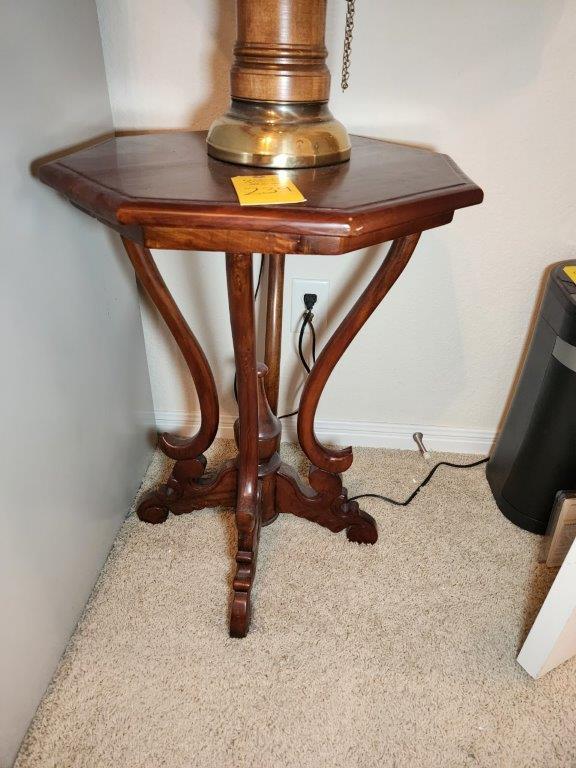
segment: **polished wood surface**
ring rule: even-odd
[[[232,636],[243,637],[248,630],[250,619],[250,596],[255,570],[261,521],[258,500],[258,392],[252,271],[252,254],[226,254],[226,268],[231,325],[237,378],[239,418],[238,437],[238,469],[236,511],[236,524],[238,535],[237,570],[234,578],[230,630]]]
[[[268,402],[273,413],[277,414],[280,377],[281,345],[283,312],[285,254],[269,254],[266,256],[268,267],[268,273],[265,346],[264,359],[268,370],[266,378],[266,391]]]
[[[258,434],[259,460],[259,476],[261,480],[261,510],[262,524],[267,525],[274,521],[279,513],[276,495],[276,475],[281,463],[279,453],[282,428],[280,421],[272,410],[268,401],[265,385],[269,375],[267,365],[258,365],[258,372],[259,397],[258,402],[259,425]]]
[[[351,447],[340,449],[330,449],[320,444],[314,432],[314,422],[316,411],[322,392],[331,373],[351,342],[394,284],[406,266],[419,240],[420,232],[394,242],[381,266],[365,290],[324,347],[305,384],[301,397],[298,419],[298,438],[303,451],[314,465],[328,472],[342,472],[349,468],[353,459]]]
[[[237,0],[237,42],[235,48],[235,60],[231,73],[231,91],[233,99],[282,102],[315,102],[328,100],[330,89],[330,74],[325,63],[327,52],[324,41],[326,13],[326,0]]]
[[[276,479],[277,486],[276,499],[277,507],[280,512],[292,514],[309,520],[329,529],[335,533],[345,530],[348,540],[356,543],[375,544],[378,537],[375,521],[369,514],[359,509],[357,501],[348,501],[347,490],[343,487],[341,475],[326,472],[312,465],[309,472],[309,485],[305,485],[291,466],[283,463],[278,471]]]
[[[139,281],[150,296],[182,351],[197,389],[202,409],[201,427],[193,438],[160,435],[160,449],[177,461],[167,482],[143,496],[137,510],[139,518],[150,523],[163,523],[171,512],[177,515],[208,507],[234,506],[238,540],[236,567],[232,582],[231,635],[243,638],[250,625],[251,599],[261,527],[272,523],[279,514],[295,514],[336,532],[345,531],[349,541],[373,544],[378,539],[374,520],[349,499],[340,474],[352,464],[352,448],[334,450],[321,445],[314,432],[315,413],[328,378],[358,332],[395,283],[413,253],[422,230],[449,222],[457,208],[481,202],[482,192],[444,155],[356,137],[350,164],[289,173],[308,198],[304,205],[243,208],[236,202],[229,177],[257,171],[210,160],[205,153],[204,134],[163,134],[116,138],[41,166],[40,177],[84,210],[120,232]],[[324,347],[302,391],[298,419],[299,442],[312,463],[307,484],[279,458],[281,423],[277,417],[285,254],[338,253],[391,239],[396,239],[377,273]],[[230,317],[238,385],[239,417],[235,429],[239,457],[210,472],[203,454],[214,438],[218,424],[218,402],[212,371],[156,267],[148,247],[225,250]],[[268,269],[265,364],[257,364],[252,271],[252,252],[266,253]]]
[[[313,169],[283,171],[301,190],[308,201],[302,204],[240,207],[230,179],[236,175],[257,175],[271,171],[232,165],[207,157],[204,132],[168,132],[118,137],[40,166],[39,177],[69,198],[76,205],[122,233],[125,237],[151,248],[192,249],[211,251],[310,254],[339,254],[448,223],[457,209],[482,202],[482,192],[446,155],[363,137],[352,137],[352,157],[349,163]]]
[[[201,426],[193,438],[182,438],[165,433],[159,436],[159,445],[165,454],[174,459],[194,459],[210,447],[216,435],[219,422],[219,405],[215,382],[210,366],[198,342],[177,306],[160,273],[149,250],[136,243],[124,238],[123,243],[139,280],[160,313],[176,342],[186,362],[195,385],[201,410]]]

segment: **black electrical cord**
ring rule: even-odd
[[[308,322],[310,328],[312,339],[312,356],[313,364],[317,363],[316,362],[316,335],[314,327],[312,321],[312,316]]]
[[[286,414],[281,415],[277,417],[279,420],[291,417],[296,415],[299,413],[299,409],[298,409],[294,411]]]
[[[255,301],[258,295],[261,283],[263,272],[264,263],[265,261],[263,253],[261,257],[259,269],[255,291],[254,296]]]
[[[312,321],[313,315],[310,309],[304,315],[301,325],[298,342],[298,351],[301,362],[307,374],[310,374],[311,368],[308,364],[303,352],[303,341],[306,328],[309,327],[312,335],[312,355],[313,365],[316,361],[316,351],[315,347],[316,343],[314,327]]]
[[[303,350],[303,340],[306,327],[309,327],[312,335],[312,353],[313,365],[316,361],[316,339],[315,330],[312,321],[313,317],[312,308],[317,298],[313,295],[305,295],[305,301],[307,308],[302,319],[299,336],[298,345],[298,353],[303,366],[309,375],[311,369],[306,360]],[[256,300],[259,292],[263,273],[264,261],[264,254],[261,258],[258,276],[254,296],[254,300]],[[235,401],[238,402],[237,383],[237,375],[235,372],[233,386]],[[279,416],[279,419],[289,418],[298,414],[298,410]]]
[[[405,501],[400,501],[378,494],[369,493],[356,495],[349,498],[348,501],[358,500],[364,498],[376,498],[387,502],[395,506],[405,507],[409,505],[423,487],[427,485],[440,466],[447,466],[455,468],[472,468],[488,462],[489,456],[471,463],[465,464],[459,464],[443,461],[436,464],[431,470],[426,477],[420,484],[408,497]]]
[[[316,361],[316,341],[315,330],[312,322],[313,318],[313,314],[311,310],[307,310],[304,315],[301,323],[298,342],[298,352],[300,360],[307,374],[310,374],[311,368],[308,364],[303,351],[303,341],[306,328],[309,327],[312,335],[312,360],[314,365]],[[298,414],[299,410],[298,409],[294,411],[280,416],[277,418],[282,419],[288,418]]]
[[[359,494],[348,498],[348,502],[366,498],[373,498],[385,501],[395,506],[407,507],[417,495],[429,482],[440,467],[445,466],[456,468],[471,468],[479,466],[489,461],[489,457],[466,464],[459,464],[443,461],[439,462],[433,467],[425,478],[411,494],[402,502],[383,495],[373,493]],[[300,360],[307,374],[311,373],[311,369],[304,354],[303,347],[304,334],[308,326],[310,330],[312,338],[312,362],[316,364],[316,336],[313,321],[313,315],[311,305],[304,314],[301,323],[298,341],[298,352]],[[262,258],[255,296],[257,297],[261,279],[264,259]],[[293,412],[281,415],[278,419],[283,419],[298,415],[298,409]],[[236,397],[236,376],[234,382],[234,389]]]

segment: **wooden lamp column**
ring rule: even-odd
[[[334,119],[329,110],[330,74],[326,64],[327,51],[325,46],[326,0],[237,0],[237,38],[234,63],[231,72],[232,105],[229,111],[212,125],[207,140],[209,154],[218,159],[241,164],[277,168],[313,167],[347,161],[350,156],[350,141],[344,126]]]

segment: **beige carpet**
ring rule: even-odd
[[[488,492],[483,467],[470,470],[443,469],[407,510],[372,501],[363,506],[377,518],[380,536],[377,546],[358,546],[309,522],[286,515],[262,533],[252,630],[246,640],[232,640],[226,635],[234,519],[229,512],[204,510],[151,527],[131,516],[125,523],[89,605],[20,752],[17,768],[160,768],[340,768],[484,766],[576,766],[576,663],[570,662],[536,683],[514,661],[522,638],[552,578],[535,560],[539,538],[515,528],[500,515]],[[354,466],[346,475],[350,492],[373,490],[402,497],[428,469],[416,453],[358,449]],[[146,484],[156,483],[167,467],[158,455],[148,474]],[[219,459],[231,452],[231,444],[218,442],[210,458]],[[295,448],[284,446],[285,457],[303,463]]]

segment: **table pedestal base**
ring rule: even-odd
[[[200,402],[202,418],[198,433],[189,439],[166,434],[158,436],[161,450],[176,461],[168,483],[144,496],[136,511],[141,520],[151,523],[163,523],[171,512],[177,515],[209,507],[234,506],[238,540],[230,628],[232,637],[245,637],[250,624],[250,595],[255,575],[257,553],[261,527],[272,523],[280,513],[290,513],[317,523],[333,532],[345,531],[350,542],[373,544],[378,539],[374,520],[347,497],[340,475],[352,464],[352,448],[331,449],[319,443],[314,432],[314,419],[320,397],[331,372],[353,339],[397,279],[408,262],[419,239],[419,233],[395,240],[381,266],[363,293],[323,349],[304,385],[298,415],[298,436],[300,445],[310,461],[309,484],[302,482],[294,469],[280,460],[281,423],[277,417],[282,319],[284,255],[268,254],[268,280],[265,364],[257,364],[252,269],[252,253],[227,253],[226,260],[229,307],[236,368],[239,417],[234,427],[239,456],[212,474],[205,474],[206,460],[203,454],[212,443],[218,428],[219,414],[217,393],[210,366],[157,269],[149,250],[124,237],[124,244],[140,281],[157,307],[182,352],[194,381]]]
[[[247,634],[250,618],[250,593],[254,579],[260,526],[270,525],[282,513],[290,513],[316,523],[334,532],[345,530],[348,540],[358,543],[374,544],[378,537],[374,519],[359,508],[355,501],[349,501],[340,475],[324,471],[312,465],[309,472],[309,484],[305,484],[291,466],[281,461],[278,452],[281,430],[280,422],[270,410],[264,385],[267,368],[262,364],[258,368],[259,451],[256,532],[251,550],[236,553],[237,571],[233,584],[234,591],[230,629],[232,636],[243,637]],[[207,463],[203,454],[193,459],[177,461],[166,484],[146,494],[137,508],[138,517],[145,522],[157,524],[165,521],[170,513],[178,515],[206,508],[235,506],[238,493],[238,460],[228,461],[214,473],[205,474]],[[237,421],[236,428],[237,436],[239,425]]]

